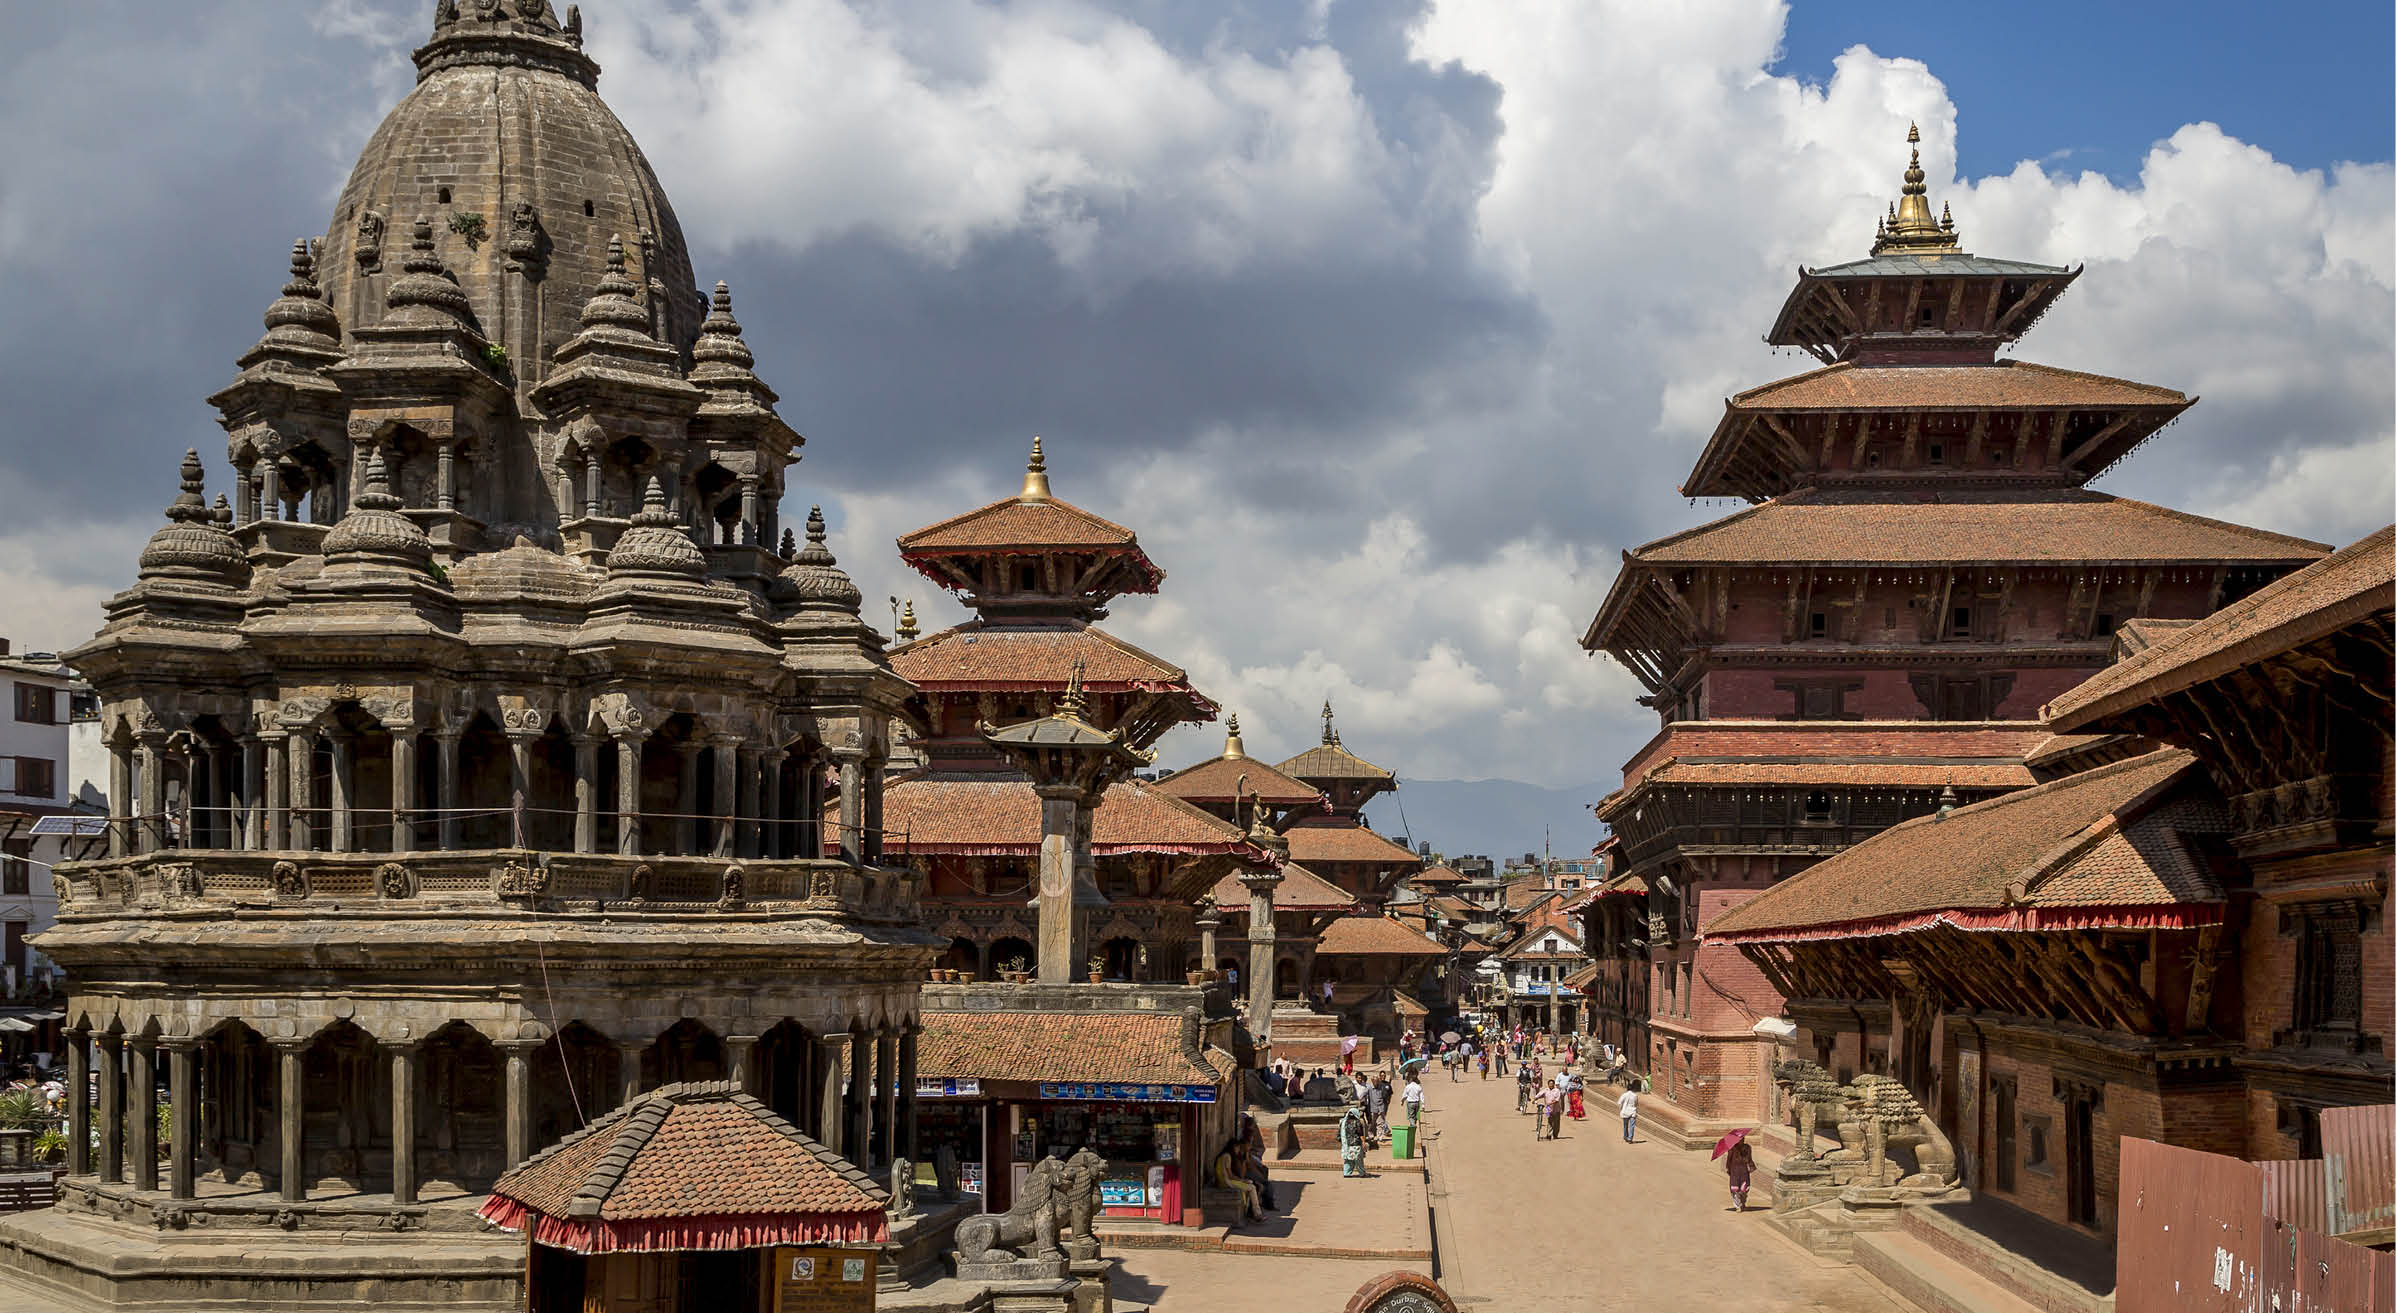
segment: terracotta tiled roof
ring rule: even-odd
[[[1299,780],[1342,779],[1396,780],[1391,772],[1362,759],[1335,742],[1318,745],[1279,763],[1278,769]]]
[[[1407,877],[1409,882],[1418,887],[1441,887],[1462,884],[1466,882],[1462,875],[1446,865],[1434,865],[1417,874]]]
[[[925,1076],[975,1078],[980,1080],[1216,1084],[1220,1078],[1198,1050],[1194,1031],[1180,1013],[1027,1011],[975,1012],[925,1011],[918,1043],[918,1071]]]
[[[1261,760],[1248,757],[1232,758],[1218,757],[1196,764],[1154,783],[1159,790],[1188,801],[1233,802],[1236,788],[1244,775],[1247,794],[1261,797],[1268,807],[1287,807],[1328,802],[1321,790],[1289,776]]]
[[[2383,529],[2116,663],[2052,701],[2044,712],[2058,732],[2094,725],[2107,717],[2290,650],[2396,608],[2396,525]]]
[[[1357,826],[1297,824],[1290,827],[1286,834],[1292,860],[1316,864],[1341,862],[1418,863],[1420,856],[1368,829]]]
[[[1902,822],[1726,911],[1701,929],[1708,939],[1808,938],[1894,933],[1963,914],[1976,929],[2037,929],[2101,923],[2103,910],[2219,903],[2225,895],[2199,846],[2200,837],[2227,832],[2227,813],[2210,793],[2192,755],[2176,749],[2155,752],[1955,810]]]
[[[1444,956],[1448,950],[1435,940],[1385,915],[1358,913],[1336,918],[1325,928],[1317,947],[1317,955],[1360,955]]]
[[[1436,896],[1427,900],[1427,905],[1448,916],[1454,916],[1467,919],[1478,909],[1472,904],[1458,897],[1448,896]]]
[[[1186,671],[1097,628],[1074,625],[992,625],[974,620],[890,650],[891,667],[915,685],[928,689],[1064,689],[1076,662],[1082,662],[1084,686],[1095,691],[1189,691]]]
[[[1041,840],[1039,801],[1029,781],[917,775],[888,784],[883,805],[887,847],[898,853],[998,856],[1036,854]],[[1092,818],[1092,851],[1099,856],[1139,853],[1197,854],[1232,853],[1263,863],[1271,857],[1232,825],[1135,779],[1120,782],[1106,789]]]
[[[1592,962],[1566,976],[1562,983],[1565,987],[1577,992],[1585,991],[1586,987],[1596,981],[1599,964]]]
[[[1324,911],[1350,908],[1356,904],[1353,896],[1293,861],[1284,864],[1280,871],[1283,880],[1274,893],[1275,908],[1297,911]],[[1222,877],[1210,892],[1220,907],[1227,911],[1246,912],[1249,904],[1248,892],[1235,873]]]
[[[960,514],[901,536],[896,542],[902,552],[986,551],[995,548],[1137,548],[1136,536],[1130,529],[1058,499],[1032,500],[1006,498]]]
[[[1511,911],[1519,911],[1536,906],[1544,899],[1557,895],[1560,891],[1548,889],[1535,876],[1508,882],[1504,889],[1504,906]]]
[[[659,1223],[672,1219],[817,1219],[829,1241],[877,1240],[886,1235],[885,1193],[853,1165],[822,1147],[731,1082],[667,1085],[640,1096],[516,1166],[493,1186],[492,1194],[522,1206],[502,1223],[522,1221],[522,1209],[570,1224],[582,1233],[584,1251],[667,1246],[638,1243],[646,1234],[637,1228],[610,1230],[609,1224]]]
[[[2006,359],[1992,364],[1949,366],[1875,366],[1841,362],[1744,391],[1729,400],[1734,410],[1869,410],[1976,409],[2034,407],[2116,410],[2141,407],[2186,408],[2192,400],[2176,390],[2101,375]]]
[[[1917,492],[1842,488],[1802,490],[1640,547],[1630,555],[1634,563],[1657,566],[1683,565],[2035,563],[2308,562],[2329,551],[2326,545],[2079,489],[1946,491],[1934,502]]]
[[[1624,769],[1625,788],[1637,784],[1648,771],[1674,758],[1687,761],[1790,760],[1859,761],[1908,761],[1921,764],[2010,764],[2051,735],[2047,727],[2036,720],[1986,722],[1741,720],[1727,719],[1672,723],[1641,747]]]
[[[1675,759],[1648,771],[1643,778],[1648,783],[1698,785],[1870,786],[1932,788],[1952,784],[1960,788],[2012,788],[2035,783],[2034,775],[2020,763],[1921,764],[1878,762],[1786,760],[1714,760],[1684,761]]]

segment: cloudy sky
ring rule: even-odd
[[[1171,575],[1161,596],[1119,606],[1111,628],[1188,666],[1199,686],[1241,712],[1253,750],[1303,747],[1330,695],[1349,745],[1411,777],[1603,782],[1653,727],[1627,674],[1576,646],[1624,548],[1732,510],[1674,493],[1728,394],[1806,366],[1759,343],[1796,267],[1860,257],[1899,180],[1906,123],[1919,121],[1932,188],[1976,252],[2089,267],[2019,354],[2201,393],[2204,401],[2100,487],[2334,541],[2390,519],[2396,181],[2389,164],[2389,6],[2315,5],[2299,26],[2235,5],[2187,7],[2164,32],[2141,5],[1876,6],[1720,3],[945,0],[589,0],[583,7],[604,95],[644,145],[677,204],[701,280],[730,279],[764,374],[809,442],[795,485],[827,506],[839,552],[872,599],[910,595],[935,625],[959,614],[895,561],[895,535],[1012,489],[1031,434],[1044,434],[1059,494],[1131,525]],[[87,636],[171,492],[176,457],[197,444],[221,486],[223,440],[202,400],[255,338],[293,236],[319,233],[364,136],[413,79],[405,54],[429,29],[430,0],[112,2],[0,8],[0,628],[24,650]],[[1182,730],[1168,762],[1211,754],[1215,731]]]

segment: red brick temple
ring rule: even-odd
[[[1164,576],[1130,530],[1053,496],[1040,443],[1036,439],[1021,493],[909,533],[897,541],[905,562],[960,597],[977,618],[893,648],[891,665],[919,691],[910,701],[922,766],[891,782],[885,792],[886,853],[926,868],[925,919],[952,942],[942,966],[990,979],[1035,957],[1037,917],[1029,905],[1042,837],[1040,803],[1030,782],[986,743],[979,727],[1024,721],[1054,712],[1078,670],[1087,719],[1144,750],[1175,725],[1212,720],[1216,705],[1191,686],[1184,670],[1096,626],[1120,595],[1155,593]],[[1074,962],[1105,979],[1178,982],[1205,965],[1198,954],[1195,902],[1234,867],[1272,861],[1235,826],[1134,778],[1109,786],[1091,815],[1089,847],[1096,860],[1101,905],[1083,908]]]
[[[2328,547],[2092,491],[2085,486],[2194,403],[2171,389],[2002,357],[2073,282],[2080,270],[1976,256],[1963,250],[1951,216],[1932,213],[1917,152],[1866,260],[1802,271],[1766,340],[1808,351],[1823,367],[1733,396],[1681,492],[1751,502],[1735,514],[1630,551],[1583,642],[1614,657],[1645,684],[1660,730],[1625,766],[1623,786],[1597,808],[1621,840],[1617,872],[1645,889],[1644,943],[1615,929],[1590,941],[1648,970],[1645,1067],[1655,1086],[1643,1109],[1659,1139],[1697,1143],[1766,1113],[1771,1044],[1752,1029],[1783,1010],[1781,991],[1736,948],[1699,943],[1698,927],[1792,874],[1900,821],[2032,785],[2025,757],[2047,737],[2037,710],[2109,663],[2115,630],[2139,618],[2196,620],[2325,555]]]

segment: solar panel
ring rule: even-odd
[[[107,818],[99,816],[51,815],[37,818],[29,833],[34,836],[99,837],[106,834]]]

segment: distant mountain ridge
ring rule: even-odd
[[[1378,833],[1417,845],[1427,840],[1436,851],[1449,855],[1482,854],[1501,861],[1540,851],[1545,838],[1557,858],[1584,857],[1606,832],[1589,808],[1608,791],[1598,783],[1549,787],[1508,779],[1458,780],[1404,779],[1396,796],[1385,795],[1368,805],[1367,818]]]

